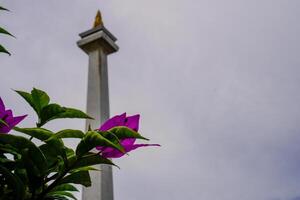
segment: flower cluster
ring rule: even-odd
[[[122,152],[116,149],[109,147],[105,147],[99,146],[95,148],[101,151],[102,156],[106,158],[118,158],[131,151],[136,149],[140,147],[153,146],[161,146],[158,144],[135,144],[136,140],[135,138],[128,138],[120,140],[120,143],[123,147],[125,151],[126,152]],[[99,129],[101,131],[106,131],[119,126],[124,126],[134,131],[138,132],[139,126],[139,121],[140,115],[135,115],[126,117],[126,113],[124,113],[120,115],[117,115],[111,118],[104,123],[102,125]]]
[[[98,129],[94,130],[90,128],[85,132],[68,128],[55,132],[42,127],[49,122],[58,119],[74,118],[81,119],[93,119],[89,115],[75,108],[70,108],[54,103],[50,103],[50,98],[47,93],[41,90],[34,88],[30,93],[22,91],[16,91],[33,109],[37,116],[36,127],[22,128],[16,126],[28,115],[14,116],[12,110],[6,108],[1,98],[0,99],[0,199],[11,200],[44,200],[67,199],[70,197],[76,199],[72,193],[77,190],[72,184],[80,184],[86,187],[90,187],[92,183],[90,176],[90,171],[95,169],[92,165],[115,165],[110,158],[119,158],[125,155],[129,152],[141,147],[154,146],[161,146],[158,144],[140,144],[136,143],[137,139],[148,140],[139,133],[139,123],[140,115],[126,116],[126,113],[112,117],[103,123]],[[64,144],[64,138],[76,138],[80,140],[75,149],[70,148]],[[24,135],[8,134],[12,129]],[[40,141],[37,143],[33,142],[32,139]]]
[[[161,146],[158,144],[135,144],[137,138],[126,138],[121,140],[120,141],[120,145],[124,148],[124,152],[122,152],[117,149],[111,147],[97,146],[96,149],[99,150],[101,155],[106,158],[117,158],[121,157],[127,153],[131,151],[141,147],[152,146]],[[134,131],[138,132],[139,128],[139,122],[140,116],[139,114],[127,117],[125,112],[123,114],[115,116],[109,119],[100,126],[99,131],[107,131],[111,129],[116,127],[123,126],[128,128]],[[7,133],[27,116],[27,115],[20,116],[14,117],[13,116],[12,110],[5,110],[5,105],[0,97],[0,121],[1,119],[0,128],[0,133]]]

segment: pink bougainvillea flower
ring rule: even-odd
[[[12,110],[5,110],[5,106],[1,98],[0,99],[0,118],[2,122],[0,122],[0,133],[7,133],[15,126],[24,119],[27,115],[20,116],[14,117],[13,116]]]
[[[123,153],[116,149],[109,147],[96,147],[96,149],[101,151],[101,155],[106,158],[117,158],[121,157],[127,153],[140,147],[153,146],[161,146],[158,144],[135,144],[136,139],[134,138],[128,138],[120,140],[120,144],[124,147],[125,153]],[[120,126],[124,126],[129,128],[137,132],[138,132],[139,126],[139,121],[140,115],[135,115],[126,117],[126,113],[124,113],[120,115],[117,115],[109,119],[105,122],[102,125],[99,129],[101,131],[106,131],[115,127]]]

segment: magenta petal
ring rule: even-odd
[[[129,152],[136,149],[141,147],[156,146],[161,146],[158,144],[134,144],[134,145],[126,147],[124,147],[127,153],[128,152]]]
[[[100,153],[109,153],[114,151],[115,150],[117,149],[110,147],[97,146],[96,149],[100,151],[102,152]]]
[[[128,146],[133,145],[136,140],[135,138],[128,138],[121,140],[120,143],[122,146]]]
[[[100,151],[104,151],[106,147],[101,146],[97,146],[96,149]]]
[[[7,124],[8,125],[2,124],[0,124],[0,133],[8,133],[11,129],[10,125],[5,121]]]
[[[117,150],[114,150],[110,152],[103,152],[102,155],[103,157],[108,158],[118,158],[123,156],[124,155],[126,154],[124,153],[123,153]]]
[[[120,157],[125,154],[123,153],[118,150],[111,147],[97,147],[95,148],[102,151],[101,154],[103,157],[108,158],[115,158]]]
[[[8,133],[11,129],[11,128],[4,125],[0,125],[0,133]]]
[[[117,158],[121,157],[126,154],[124,153],[123,153],[115,149],[110,150],[112,151],[104,152],[103,151],[102,156],[106,158]],[[141,147],[154,146],[161,146],[158,144],[133,144],[135,145],[131,145],[123,146],[126,152],[126,153]]]
[[[102,151],[103,154],[106,154],[110,153],[115,154],[115,152],[119,152],[119,150],[113,149],[115,148],[109,147],[97,146],[96,148],[97,150]],[[132,146],[134,144],[135,140],[135,138],[127,138],[122,140],[121,139],[120,144],[125,148],[127,146]],[[126,149],[125,150],[126,152]]]
[[[5,110],[5,106],[1,98],[0,99],[0,112],[4,112]]]
[[[135,140],[135,138],[127,138],[122,140],[121,139],[120,143],[123,147],[130,146],[132,146],[134,144]],[[103,152],[103,153],[107,153],[112,152],[115,150],[117,150],[111,147],[109,147],[97,146],[96,149]]]
[[[99,129],[101,131],[106,131],[114,127],[119,126],[123,126],[125,125],[126,113],[124,113],[120,115],[117,115],[109,119],[105,122],[102,125]]]
[[[27,115],[22,115],[24,116],[18,116],[13,118],[13,122],[9,125],[13,127],[15,126],[24,119]]]
[[[139,127],[139,121],[140,115],[138,114],[136,115],[130,116],[126,118],[126,121],[125,126],[135,131],[138,131]]]
[[[13,116],[9,116],[5,117],[5,120],[4,121],[10,126],[14,121],[14,120]]]
[[[5,113],[5,115],[9,116],[13,116],[12,110],[6,110]]]
[[[9,126],[4,125],[0,125],[0,133],[7,133],[15,126],[24,119],[27,115],[23,115],[25,116],[20,116],[16,117],[8,116],[5,120],[5,121],[8,125]]]
[[[127,146],[123,146],[125,151],[126,152],[122,152],[116,149],[109,147],[107,148],[103,151],[102,151],[101,155],[106,158],[117,158],[121,157],[127,153],[127,150],[125,150],[129,147]],[[132,146],[131,144],[130,146]]]
[[[10,127],[11,125],[14,121],[13,114],[11,110],[7,110],[6,112],[5,110],[3,117],[2,115],[2,120],[4,120]]]
[[[107,148],[103,148],[105,149],[101,152],[105,153],[109,153],[115,151],[119,151],[117,149],[110,147],[105,147]]]

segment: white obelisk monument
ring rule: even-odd
[[[110,54],[118,51],[118,47],[116,44],[116,39],[104,26],[102,20],[100,11],[98,11],[93,28],[80,34],[81,39],[77,43],[80,48],[89,56],[88,77],[87,107],[87,113],[91,116],[95,118],[95,120],[86,120],[86,130],[90,124],[93,129],[99,128],[99,125],[109,118],[109,99],[108,80],[107,57]],[[91,172],[92,187],[88,188],[83,188],[82,200],[113,200],[113,183],[112,170],[111,166],[105,165],[99,165],[98,168],[102,171]]]

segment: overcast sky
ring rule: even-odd
[[[88,58],[76,45],[78,34],[91,28],[97,9],[101,9],[106,27],[118,38],[119,52],[109,57],[110,108],[112,116],[125,111],[129,114],[141,113],[141,133],[150,138],[152,143],[160,143],[163,147],[142,149],[116,161],[122,170],[114,169],[115,200],[122,200],[271,200],[298,200],[300,196],[300,66],[300,1],[295,0],[121,0],[1,0],[0,4],[10,9],[13,12],[0,14],[0,23],[14,34],[18,39],[2,37],[0,39],[12,53],[11,57],[0,53],[0,95],[8,106],[14,109],[16,114],[31,114],[21,125],[33,127],[35,119],[31,110],[11,89],[30,90],[35,87],[46,90],[55,102],[85,110],[86,105],[87,71]],[[56,130],[68,127],[84,129],[84,122],[80,120],[66,120],[68,121],[51,123],[47,126]]]

